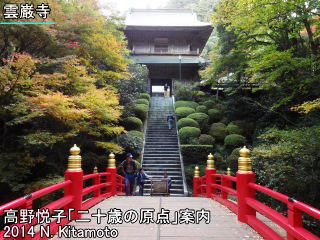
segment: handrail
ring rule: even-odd
[[[5,210],[12,209],[20,208],[21,207],[28,202],[33,201],[45,195],[49,194],[58,190],[65,187],[69,186],[72,182],[69,180],[68,180],[42,189],[27,195],[23,197],[10,202],[1,206],[0,207],[0,216],[3,215]]]
[[[112,196],[111,189],[102,191],[102,189],[110,187],[114,184],[116,185],[115,194],[122,194],[124,191],[124,178],[120,175],[116,174],[115,169],[112,169],[112,172],[95,173],[82,176],[82,172],[78,172],[74,173],[79,175],[83,184],[86,180],[93,180],[92,185],[84,188],[80,185],[75,187],[79,187],[80,191],[79,193],[81,197],[80,209],[74,209],[77,210],[85,210],[100,202],[106,198]],[[68,209],[72,208],[71,206],[76,199],[77,198],[70,190],[77,181],[70,179],[45,188],[44,188],[0,206],[0,216],[5,215],[6,210],[17,209],[32,209],[32,202],[37,199],[64,188],[64,196],[39,209],[42,210],[46,210],[47,209],[50,214],[54,213],[54,210],[64,208],[68,205]],[[60,225],[63,226],[69,223],[69,219],[68,220],[64,219],[60,224],[53,220],[49,225],[52,229],[51,233],[55,233]],[[25,226],[26,231],[32,226],[37,225],[37,220],[33,219],[30,223],[19,223],[14,225],[18,227]],[[83,201],[82,197],[94,192],[94,197],[84,200]],[[0,239],[14,239],[14,237],[4,238],[4,232],[3,229],[0,233]],[[74,214],[70,219],[73,220],[81,217],[81,214]],[[42,239],[37,231],[34,239]],[[115,182],[112,182],[111,176],[115,173]],[[107,176],[103,183],[100,181],[102,176]],[[72,172],[68,172],[68,174],[73,174]]]
[[[197,186],[193,189],[198,192],[193,196],[208,196],[224,205],[238,215],[238,220],[247,223],[266,239],[270,240],[279,239],[283,239],[280,235],[269,226],[256,217],[256,212],[258,212],[272,221],[282,228],[287,232],[287,239],[294,240],[319,240],[320,238],[303,227],[302,222],[302,212],[320,221],[320,210],[298,201],[285,195],[273,190],[255,183],[254,184],[253,172],[244,173],[237,173],[236,177],[223,174],[216,174],[214,168],[213,171],[206,171],[206,175],[194,178],[194,183]],[[288,206],[288,214],[285,216],[256,199],[255,194],[257,191],[282,202]],[[228,195],[233,195],[236,199],[228,200]],[[235,190],[233,182],[234,183],[238,184]],[[209,183],[211,179],[213,182]],[[209,193],[203,191],[209,191]]]
[[[177,119],[175,116],[175,125],[176,133],[178,141],[179,151],[180,163],[182,175],[183,185],[184,195],[187,196],[188,196],[188,192],[186,180],[185,173],[184,163],[182,153],[181,155],[180,147],[181,145],[178,132],[177,123]],[[172,96],[172,102],[174,110],[175,110],[175,98],[176,97]]]

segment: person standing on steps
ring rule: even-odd
[[[133,195],[133,190],[135,183],[135,176],[137,171],[137,167],[136,163],[132,160],[133,157],[131,153],[127,153],[126,156],[126,161],[125,159],[122,163],[122,170],[124,174],[125,178],[125,184],[126,196]]]
[[[173,128],[175,118],[171,112],[167,117],[168,126],[169,130],[172,130]]]
[[[168,93],[168,86],[167,82],[164,86],[164,97],[167,97]]]

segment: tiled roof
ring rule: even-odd
[[[191,10],[185,9],[131,9],[128,13],[126,19],[126,26],[148,26],[152,27],[157,26],[161,27],[165,26],[170,27],[195,27],[210,26],[210,23],[206,23],[202,22],[197,19],[197,14]]]

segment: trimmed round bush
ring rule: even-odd
[[[128,133],[141,138],[143,139],[144,138],[144,134],[142,132],[134,130],[129,131]]]
[[[205,92],[198,90],[200,91],[196,91],[195,93],[195,97],[194,95],[196,101],[198,102],[202,100],[206,95]]]
[[[202,105],[201,105],[196,108],[196,112],[204,113],[207,114],[208,110],[206,106]]]
[[[177,126],[179,130],[180,129],[184,127],[194,127],[198,128],[200,127],[197,121],[194,120],[190,118],[183,118],[181,119],[177,122]]]
[[[213,100],[210,100],[203,102],[203,106],[204,105],[209,109],[215,108],[215,107],[217,103],[217,102]]]
[[[146,119],[148,111],[148,105],[142,104],[136,104],[133,109],[135,116],[139,118],[143,121]]]
[[[210,128],[209,134],[217,140],[223,142],[225,138],[227,135],[226,125],[222,123],[213,123]]]
[[[195,102],[191,101],[178,101],[176,102],[175,103],[175,107],[176,109],[182,107],[186,107],[193,108],[195,110],[199,104]]]
[[[227,130],[229,134],[237,134],[241,135],[242,133],[242,132],[241,128],[233,123],[229,123],[227,126]]]
[[[123,120],[123,122],[125,129],[130,131],[131,130],[135,130],[142,131],[143,125],[142,121],[139,118],[135,117],[128,117]]]
[[[228,118],[226,117],[224,117],[218,122],[225,123],[223,124],[228,125],[229,121],[230,122]]]
[[[199,128],[191,127],[184,127],[180,129],[178,133],[179,133],[180,142],[183,144],[187,144],[192,142],[192,139],[196,139],[200,136],[201,132]]]
[[[240,156],[239,152],[241,148],[236,148],[232,150],[231,154],[227,157],[227,161],[230,168],[231,168],[232,172],[236,172],[238,169],[238,159]]]
[[[150,101],[150,95],[147,93],[140,93],[139,98],[139,99],[143,98],[141,99],[148,99],[146,100]]]
[[[206,131],[208,129],[208,125],[209,117],[207,114],[203,113],[195,113],[188,115],[188,119],[189,118],[193,119],[198,122],[200,127],[202,131]]]
[[[216,109],[210,109],[208,110],[209,122],[212,123],[219,122],[222,118],[223,116],[220,110]]]
[[[187,166],[192,163],[194,163],[198,165],[205,164],[205,160],[207,159],[209,153],[213,153],[214,151],[213,146],[211,145],[201,145],[185,144],[181,144],[180,146],[181,152],[185,166]],[[193,170],[194,172],[194,167]]]
[[[184,118],[191,114],[195,112],[196,111],[192,108],[188,107],[178,107],[180,108],[176,108],[175,112],[178,119]]]
[[[137,104],[142,104],[149,105],[149,101],[146,99],[140,98],[142,99],[138,99],[134,102]]]
[[[126,134],[119,134],[117,140],[118,140],[118,144],[122,147],[125,152],[129,152],[133,154],[135,156],[139,156],[141,153],[143,146],[143,138],[131,133],[131,131],[130,131]]]
[[[227,136],[226,136],[224,140],[224,144],[229,147],[239,147],[244,146],[246,142],[246,138],[244,136],[237,134],[231,134]]]
[[[215,141],[213,137],[209,135],[205,134],[201,134],[199,138],[199,144],[204,145],[213,145]]]

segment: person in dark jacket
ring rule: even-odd
[[[135,176],[137,171],[137,167],[136,163],[132,160],[132,156],[133,157],[131,153],[127,153],[126,158],[127,159],[122,162],[122,170],[124,174],[125,178],[125,184],[126,194],[128,197],[130,193],[131,197],[133,194],[133,190],[135,183]]]
[[[173,128],[175,117],[174,118],[173,114],[169,114],[167,117],[168,127],[170,130]]]
[[[137,186],[139,186],[139,195],[142,196],[143,196],[143,192],[145,181],[145,180],[150,178],[150,176],[145,173],[143,169],[144,168],[140,168],[138,172],[136,182],[137,182]]]

